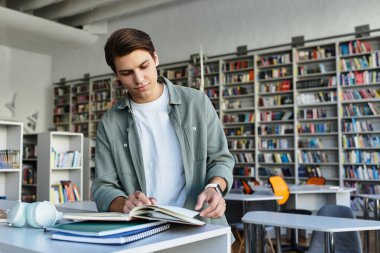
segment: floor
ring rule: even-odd
[[[375,253],[375,234],[372,230],[370,233],[370,249],[369,253]],[[232,253],[240,253],[244,253],[244,245],[243,247],[241,251],[241,252],[238,251],[239,247],[239,243],[237,239],[232,246]],[[309,241],[304,238],[300,238],[300,245],[308,246]],[[267,248],[267,252],[271,252],[268,246]],[[363,240],[362,238],[362,242],[363,244]],[[285,240],[284,243],[286,243]],[[362,232],[361,235],[362,237]]]

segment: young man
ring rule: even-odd
[[[106,61],[113,71],[117,80],[128,90],[127,96],[114,105],[103,117],[98,125],[95,157],[96,173],[92,187],[92,195],[100,211],[130,212],[135,206],[146,204],[173,205],[201,211],[200,215],[206,222],[227,225],[224,215],[226,205],[223,196],[230,189],[232,182],[232,169],[235,161],[228,150],[227,143],[221,124],[211,103],[205,94],[193,89],[174,85],[168,80],[157,76],[158,57],[149,35],[141,31],[127,28],[118,30],[111,35],[105,46]]]

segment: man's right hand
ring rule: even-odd
[[[129,213],[133,208],[138,206],[147,204],[148,205],[155,205],[157,204],[157,200],[155,198],[151,197],[148,198],[144,193],[140,191],[137,191],[132,194],[130,194],[126,200],[124,197],[118,197],[113,200],[110,205],[109,210],[110,211]]]

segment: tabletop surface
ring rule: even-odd
[[[343,218],[308,215],[303,215],[297,214],[276,212],[262,211],[252,211],[245,214],[242,219],[243,222],[248,223],[264,225],[269,225],[282,227],[289,228],[306,229],[325,232],[343,232],[352,231],[375,230],[380,230],[380,221],[368,220]]]
[[[380,200],[380,194],[356,194],[353,196],[357,197],[366,198],[374,200]]]
[[[226,201],[227,200],[231,200],[244,201],[260,201],[271,200],[275,200],[282,199],[282,196],[269,195],[251,194],[244,194],[234,193],[230,193],[225,196]]]
[[[301,194],[320,193],[348,193],[352,192],[356,190],[355,188],[343,187],[336,186],[320,185],[289,185],[289,190],[291,194]]]

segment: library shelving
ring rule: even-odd
[[[255,176],[255,115],[254,66],[254,59],[253,55],[247,55],[245,56],[239,56],[231,58],[226,58],[221,61],[221,80],[220,91],[221,97],[220,101],[221,105],[220,116],[228,142],[228,146],[235,159],[236,164],[234,170],[234,187],[239,187],[242,179],[248,182],[252,181]],[[218,88],[213,85],[213,89]],[[206,84],[205,91],[206,93]]]
[[[184,86],[188,87],[190,83],[190,76],[191,66],[189,62],[181,62],[179,63],[171,64],[160,66],[158,66],[158,74],[167,78],[171,81],[176,85]]]
[[[1,199],[14,200],[21,200],[21,187],[22,165],[22,157],[23,127],[23,123],[18,122],[4,121],[0,121],[0,195]]]
[[[51,201],[55,203],[63,203],[63,202],[80,200],[83,193],[83,150],[83,140],[84,138],[82,133],[58,132],[44,132],[38,134],[38,147],[37,155],[38,159],[37,164],[38,168],[37,173],[38,180],[37,195],[37,201]]]
[[[342,161],[342,177],[345,185],[357,187],[357,193],[374,194],[380,194],[379,166],[380,162],[380,52],[380,37],[371,37],[339,42],[339,61],[338,65],[340,73],[339,77],[341,108],[339,115],[341,119]]]
[[[294,84],[295,89],[294,96],[296,101],[295,120],[297,131],[296,138],[297,152],[296,167],[298,170],[298,182],[305,182],[308,177],[315,176],[322,176],[327,180],[329,184],[339,184],[340,175],[339,170],[339,161],[338,110],[337,91],[336,46],[335,42],[329,44],[301,47],[294,50],[295,65]]]
[[[65,85],[61,83],[58,83],[56,87],[54,87],[54,112],[53,121],[57,130],[60,131],[70,131],[70,121],[71,123],[70,115],[70,111],[71,103],[70,94],[71,94],[69,85]]]
[[[259,177],[264,180],[271,175],[279,175],[293,182],[295,177],[295,145],[294,124],[293,71],[293,57],[291,49],[285,48],[280,50],[260,53],[255,56],[256,77],[257,109],[256,113],[258,134],[257,143],[258,148],[256,158]]]
[[[21,200],[25,202],[35,202],[37,199],[37,152],[38,138],[38,134],[34,133],[28,133],[23,135],[23,145],[22,168],[22,191]]]
[[[71,86],[71,127],[70,131],[79,132],[84,134],[84,136],[89,136],[90,112],[90,90],[89,79],[85,79],[78,82],[72,83]]]

